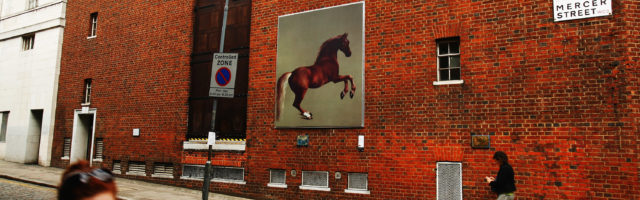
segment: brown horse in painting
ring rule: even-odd
[[[280,76],[277,83],[277,93],[276,120],[279,120],[280,115],[283,108],[284,95],[285,91],[285,83],[288,82],[291,89],[295,94],[295,99],[292,105],[299,110],[303,119],[312,119],[312,114],[301,107],[301,103],[306,93],[309,88],[318,88],[329,82],[335,82],[333,83],[345,82],[344,90],[340,94],[341,100],[348,92],[352,99],[356,89],[351,75],[339,75],[339,65],[337,59],[337,51],[340,50],[344,53],[346,57],[351,57],[351,52],[349,45],[348,34],[345,33],[329,39],[322,44],[320,51],[314,64],[310,66],[302,67],[297,68],[291,72],[287,72]],[[351,83],[350,91],[347,80]]]

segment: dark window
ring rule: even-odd
[[[96,37],[97,29],[97,23],[98,13],[94,13],[90,14],[90,27],[88,37]]]
[[[29,34],[31,35],[26,35],[22,37],[23,41],[23,50],[25,51],[30,50],[34,48],[35,36],[35,34]]]
[[[28,0],[27,10],[32,9],[37,7],[37,0]]]
[[[82,104],[83,103],[87,104],[90,103],[91,97],[92,83],[92,79],[85,79],[84,82],[84,92]]]
[[[226,98],[209,97],[209,88],[210,84],[213,53],[219,52],[222,23],[222,17],[224,10],[224,1],[205,1],[201,0],[196,2],[196,8],[194,30],[194,42],[191,67],[191,84],[189,104],[189,118],[187,138],[207,138],[213,126],[218,138],[241,139],[246,138],[247,98],[248,88],[249,50],[249,40],[251,9],[251,0],[243,0],[229,1],[229,7],[227,25],[225,34],[224,53],[238,53],[238,60],[234,94],[234,98]],[[217,105],[214,113],[214,98],[217,99]]]
[[[460,43],[459,38],[451,38],[447,39],[438,40],[437,43],[438,48],[437,52],[438,62],[437,60],[438,72],[438,81],[460,80]]]
[[[8,119],[9,112],[0,112],[0,142],[5,142],[6,140],[6,134]]]

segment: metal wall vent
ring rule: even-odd
[[[101,138],[96,138],[95,143],[95,154],[94,159],[103,159],[103,154],[104,146],[103,139]]]
[[[113,165],[112,172],[115,174],[121,174],[121,162],[119,161],[113,161]]]
[[[462,178],[461,163],[457,162],[437,162],[437,199],[442,200],[462,200]]]
[[[145,163],[143,162],[129,162],[128,170],[126,174],[128,175],[145,176],[146,176],[145,169]]]
[[[171,163],[156,163],[154,166],[154,172],[152,175],[152,177],[168,178],[173,178],[173,164]]]
[[[66,137],[65,139],[64,137],[63,153],[63,157],[68,157],[66,158],[70,157],[71,143],[71,138]]]

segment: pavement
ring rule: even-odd
[[[118,198],[126,200],[143,200],[166,199],[187,200],[202,199],[202,192],[198,190],[158,184],[118,177],[116,181],[118,189]],[[55,188],[59,185],[63,169],[26,164],[16,163],[0,160],[0,178],[4,178],[38,185],[48,187]],[[237,197],[215,193],[209,193],[209,200],[246,200],[246,198]]]

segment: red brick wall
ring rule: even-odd
[[[52,166],[64,167],[66,162],[59,160],[62,154],[62,137],[71,137],[72,133],[74,109],[80,109],[84,79],[93,78],[91,108],[97,108],[95,131],[96,137],[104,139],[105,166],[110,166],[112,160],[122,160],[126,166],[126,161],[167,162],[179,163],[181,159],[182,142],[185,137],[187,126],[190,54],[192,50],[193,12],[193,1],[107,1],[81,0],[67,2],[66,20],[60,76],[53,154]],[[89,15],[98,11],[98,21],[97,38],[87,39],[89,28]],[[140,128],[140,137],[132,137],[133,128]]]
[[[435,167],[437,161],[461,161],[463,165],[463,193],[465,199],[495,199],[482,177],[497,174],[497,168],[491,159],[493,151],[506,151],[516,172],[518,199],[640,199],[638,172],[638,112],[638,16],[639,10],[637,1],[613,1],[613,16],[553,23],[553,1],[366,1],[365,129],[273,129],[275,60],[276,54],[278,16],[351,2],[334,0],[329,1],[255,1],[253,5],[248,123],[248,166],[247,185],[256,196],[278,199],[435,199],[436,192]],[[435,39],[459,35],[461,41],[462,85],[435,86],[431,83],[437,79]],[[288,189],[267,188],[270,168],[283,169],[330,171],[330,192],[300,191],[301,176],[287,176]],[[339,180],[333,178],[336,172],[368,172],[370,195],[346,194],[347,176]],[[491,150],[471,149],[470,144],[471,134],[491,134]],[[310,146],[301,148],[295,146],[296,135],[309,134]],[[365,135],[365,152],[358,152],[356,148],[358,134]]]
[[[640,89],[638,62],[640,58],[640,3],[632,0],[614,0],[612,16],[553,23],[552,1],[366,1],[365,129],[273,129],[277,32],[278,16],[352,2],[338,0],[308,1],[253,1],[246,153],[217,152],[213,164],[218,165],[244,167],[247,185],[212,183],[213,191],[265,199],[436,199],[435,169],[437,161],[454,161],[463,163],[463,193],[465,199],[495,199],[482,177],[495,175],[498,169],[490,158],[498,150],[507,152],[516,173],[518,199],[640,199],[639,163]],[[69,2],[64,40],[53,153],[53,166],[64,167],[67,163],[56,159],[62,156],[62,139],[72,135],[73,109],[80,109],[84,78],[93,78],[92,108],[97,108],[96,135],[105,138],[105,166],[110,166],[112,161],[146,161],[149,173],[152,162],[176,162],[176,176],[181,174],[180,164],[205,164],[206,153],[183,150],[182,145],[187,129],[189,69],[193,24],[193,2],[117,2],[80,0]],[[436,38],[460,36],[463,85],[433,86],[436,79]],[[330,192],[299,190],[302,170],[330,171]],[[369,174],[369,195],[346,194],[348,172],[365,172]],[[288,189],[268,188],[269,169],[286,169]],[[471,134],[491,134],[491,149],[471,149]],[[176,179],[132,178],[197,188],[202,182]],[[86,39],[91,12],[99,12],[98,38]],[[309,134],[309,147],[295,147],[296,135]],[[365,135],[365,152],[356,151],[358,134]],[[132,128],[141,128],[141,137],[131,137]],[[344,175],[339,181],[333,177],[336,170]],[[292,168],[298,172],[296,178],[289,175]]]

